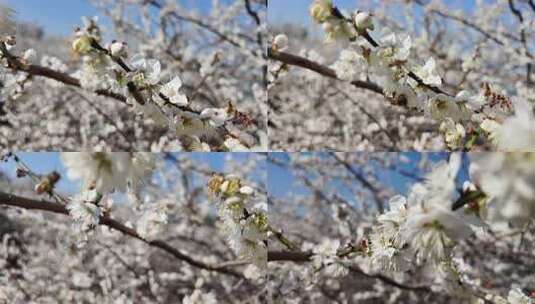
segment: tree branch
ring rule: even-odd
[[[239,278],[244,278],[241,274],[227,268],[209,265],[193,258],[183,253],[165,242],[161,240],[157,240],[149,241],[144,239],[133,229],[126,226],[114,219],[107,217],[100,217],[99,224],[118,231],[124,234],[139,240],[149,245],[163,250],[170,254],[179,260],[183,261],[192,266],[203,269],[233,276]],[[69,215],[69,213],[65,206],[44,200],[40,200],[28,198],[6,193],[0,191],[0,205],[4,205],[9,206],[33,210],[37,210],[46,211],[59,214]]]
[[[388,277],[381,274],[370,274],[366,273],[361,269],[357,266],[348,266],[348,269],[353,272],[358,273],[367,277],[379,280],[389,285],[402,289],[414,291],[427,292],[431,292],[430,288],[426,286],[412,286],[403,284],[396,281]],[[273,262],[277,261],[280,262],[287,261],[299,263],[310,262],[313,254],[310,252],[296,252],[274,251],[268,251],[268,262]]]
[[[0,43],[0,49],[1,55],[7,59],[9,67],[10,68],[15,71],[22,71],[27,73],[31,75],[39,76],[55,80],[64,84],[72,86],[82,88],[79,80],[65,73],[61,72],[45,67],[37,65],[29,64],[23,62],[18,58],[9,53],[6,48],[4,43]],[[99,95],[109,97],[117,100],[123,103],[126,103],[126,97],[120,94],[115,93],[107,90],[99,90],[93,91]]]
[[[272,50],[272,48],[268,48],[268,57],[275,60],[282,62],[289,65],[298,66],[310,70],[327,77],[335,79],[340,80],[337,76],[335,71],[332,69],[302,57],[288,53],[282,52],[277,52]],[[384,95],[382,88],[376,84],[371,82],[361,81],[351,81],[352,85],[358,88],[362,88],[374,92],[378,94]]]

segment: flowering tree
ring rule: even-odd
[[[230,303],[234,301],[256,303],[265,299],[264,278],[267,259],[267,214],[265,175],[260,169],[265,165],[265,156],[254,154],[238,157],[227,156],[222,166],[223,172],[214,173],[214,168],[187,154],[122,153],[64,153],[60,156],[63,169],[40,175],[24,161],[30,155],[6,154],[3,159],[15,172],[2,170],[0,198],[0,283],[0,303],[48,303],[67,302],[102,303]],[[74,187],[70,193],[63,193],[57,188],[67,179],[74,181],[69,188]],[[46,163],[54,154],[39,153],[37,163]]]
[[[359,9],[338,7],[334,0],[312,0],[309,9],[310,18],[321,27],[302,29],[295,25],[270,24],[271,44],[269,51],[269,68],[270,140],[274,148],[289,150],[317,150],[326,148],[345,151],[360,150],[471,150],[534,151],[534,129],[533,103],[535,99],[532,72],[535,10],[532,1],[478,1],[472,11],[462,10],[448,5],[449,1],[358,1]]]
[[[0,145],[12,149],[42,149],[81,150],[94,149],[150,151],[189,150],[216,151],[267,149],[266,132],[264,27],[266,1],[258,0],[214,1],[208,12],[200,13],[182,6],[176,1],[119,1],[97,0],[93,3],[100,8],[110,26],[103,27],[99,18],[83,18],[83,24],[67,39],[43,35],[39,30],[27,25],[16,25],[14,11],[0,6],[0,82],[1,86],[0,109]]]
[[[271,224],[278,228],[280,241],[271,243],[268,254],[270,291],[273,298],[289,303],[313,302],[318,303],[418,303],[422,302],[445,303],[532,303],[535,287],[532,268],[535,209],[534,155],[520,153],[462,154],[350,153],[316,153],[306,154],[269,155],[268,161],[272,166],[269,172],[284,170],[296,183],[282,194],[269,194]]]

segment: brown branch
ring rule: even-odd
[[[259,26],[261,25],[261,21],[259,16],[258,13],[253,10],[251,6],[250,0],[245,0],[245,6],[248,14],[254,19],[255,23]]]
[[[0,49],[1,55],[7,59],[8,65],[12,70],[17,71],[22,71],[27,73],[31,75],[39,76],[55,80],[64,84],[72,86],[81,88],[80,80],[65,73],[61,72],[45,67],[37,65],[29,64],[22,61],[18,58],[9,53],[6,48],[4,43],[0,43]],[[117,100],[121,102],[126,103],[126,97],[120,94],[115,93],[107,90],[99,90],[93,91],[99,95],[109,97]]]
[[[189,256],[161,240],[157,240],[149,241],[144,239],[133,229],[126,226],[114,219],[107,217],[100,217],[99,224],[118,231],[124,234],[139,240],[149,245],[163,250],[170,254],[179,260],[183,261],[195,267],[229,275],[239,278],[243,277],[242,275],[232,270],[222,267],[214,266],[204,263]],[[9,206],[27,209],[46,211],[65,215],[69,215],[69,213],[65,206],[44,200],[40,200],[28,198],[6,193],[0,191],[0,205],[4,205]]]
[[[313,253],[309,252],[297,252],[275,251],[268,251],[268,262],[284,262],[284,261],[300,263],[310,262],[313,255]],[[389,285],[402,289],[414,291],[427,292],[431,292],[430,288],[426,286],[416,286],[406,285],[398,282],[388,277],[381,274],[369,274],[365,272],[357,266],[349,266],[347,268],[353,272],[358,273],[369,278],[377,279]]]
[[[288,53],[275,51],[271,48],[268,48],[268,57],[274,60],[280,61],[286,64],[296,66],[310,70],[327,77],[339,80],[334,70],[326,66],[317,63],[302,57]],[[382,88],[376,84],[371,82],[361,81],[352,81],[351,84],[357,88],[361,88],[372,91],[378,94],[384,95]]]

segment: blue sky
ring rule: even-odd
[[[292,171],[268,162],[268,192],[275,197],[283,198],[293,193],[305,196],[308,192],[305,187],[301,186],[298,182],[299,178],[294,175]],[[414,179],[394,171],[379,169],[381,167],[371,164],[376,168],[377,176],[382,183],[390,187],[399,194],[406,194],[410,187],[415,183]],[[422,154],[414,152],[403,153],[410,161],[400,166],[403,171],[411,173],[417,176],[424,176],[417,167],[419,161],[421,160]],[[339,181],[334,180],[324,187],[331,189],[336,189],[338,195],[350,202],[356,201],[352,193]],[[468,179],[468,159],[465,157],[463,165],[459,173],[458,180],[460,187],[464,181]],[[448,153],[429,153],[429,158],[435,162],[447,159]],[[277,153],[271,155],[281,161],[287,161],[289,156],[285,153]],[[360,168],[354,167],[358,170]]]
[[[106,20],[101,13],[91,4],[90,0],[0,0],[0,3],[6,4],[17,11],[17,20],[27,22],[31,22],[43,27],[45,33],[50,34],[66,36],[71,35],[74,28],[81,25],[81,16],[99,16],[102,21]],[[185,7],[201,11],[202,12],[207,11],[211,6],[211,0],[175,0]],[[228,0],[223,0],[222,3],[228,2]]]
[[[299,23],[307,27],[308,27],[312,24],[309,16],[308,15],[308,9],[313,0],[269,0],[268,13],[268,24],[285,23]],[[472,10],[475,4],[475,0],[448,0],[443,2],[453,9]],[[341,9],[345,9],[349,11],[357,9],[359,1],[357,0],[333,0],[335,5]],[[380,0],[375,0],[374,3],[380,2]]]

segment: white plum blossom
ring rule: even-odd
[[[470,174],[474,184],[480,187],[488,197],[490,206],[489,215],[492,218],[498,220],[503,219],[511,221],[515,225],[524,223],[535,218],[535,156],[531,153],[512,152],[510,153],[494,153],[475,155],[470,166]]]
[[[452,212],[449,206],[440,206],[434,205],[429,207],[416,206],[412,208],[406,222],[402,228],[402,238],[405,242],[410,244],[413,251],[417,256],[418,260],[433,263],[437,263],[442,261],[448,257],[450,249],[454,246],[456,241],[469,237],[472,232],[471,228],[463,216]]]
[[[80,179],[85,183],[85,187],[90,189],[94,188],[97,192],[103,194],[115,190],[125,192],[128,182],[136,182],[143,177],[140,173],[151,171],[146,169],[148,161],[134,162],[135,157],[131,154],[126,152],[104,153],[105,152],[73,152],[71,153],[62,153],[61,158],[67,170],[68,177],[72,179]]]
[[[341,51],[339,60],[335,62],[332,66],[336,73],[339,78],[346,81],[352,81],[358,73],[362,71],[362,67],[365,65],[365,60],[363,56],[357,52],[351,49],[347,49],[342,51]]]
[[[219,198],[218,213],[222,225],[222,229],[226,235],[229,246],[237,255],[240,258],[251,263],[261,269],[266,269],[267,265],[267,221],[266,208],[258,208],[250,205],[249,200],[254,193],[253,188],[242,184],[241,180],[237,177],[231,175],[224,177],[220,175],[214,175],[208,183],[209,190]]]
[[[142,238],[147,240],[151,240],[157,237],[161,232],[168,221],[167,209],[166,202],[156,203],[153,207],[153,204],[145,203],[151,205],[143,209],[141,217],[138,220],[136,224],[136,230]]]
[[[88,235],[91,234],[98,225],[102,214],[102,209],[98,206],[101,196],[94,190],[86,190],[71,199],[66,208],[73,220],[73,229],[76,234],[78,246],[83,246],[88,240]]]
[[[160,92],[169,98],[170,102],[179,106],[184,106],[188,105],[188,99],[186,95],[179,92],[179,91],[183,85],[181,79],[177,76],[176,75],[173,79],[163,86],[162,87]]]
[[[455,189],[455,181],[461,160],[459,154],[452,154],[449,163],[441,162],[426,176],[426,182],[416,184],[412,187],[407,200],[402,197],[393,198],[390,211],[378,217],[379,226],[372,237],[372,258],[383,266],[384,270],[393,270],[402,268],[406,257],[401,251],[405,244],[409,245],[409,251],[416,255],[418,263],[425,263],[438,264],[447,258],[451,249],[457,242],[471,235],[472,231],[471,225],[479,225],[478,220],[465,215],[463,210],[451,211]],[[395,258],[389,263],[384,261],[385,258]]]
[[[523,293],[520,289],[516,288],[509,290],[509,292],[507,298],[508,304],[531,304],[535,301],[534,300]]]
[[[370,249],[371,253],[370,260],[373,266],[381,270],[390,271],[404,271],[410,267],[410,258],[407,251],[402,250],[403,242],[400,237],[400,228],[405,223],[407,216],[407,204],[406,199],[402,196],[395,196],[389,200],[389,210],[377,218],[377,225],[370,237]]]
[[[498,129],[490,133],[492,133],[497,143],[498,147],[501,151],[512,151],[535,152],[535,116],[533,113],[533,107],[527,102],[523,100],[519,100],[514,103],[515,109],[515,115],[507,118]]]
[[[416,75],[420,77],[424,84],[435,86],[440,86],[442,83],[441,77],[438,74],[436,70],[436,64],[435,59],[432,58],[428,59],[423,67],[419,68],[415,71]]]
[[[145,83],[151,85],[156,85],[160,81],[161,73],[161,64],[159,60],[153,59],[147,59],[141,54],[136,54],[131,58],[130,62],[133,68],[140,73],[135,79],[138,82]]]

